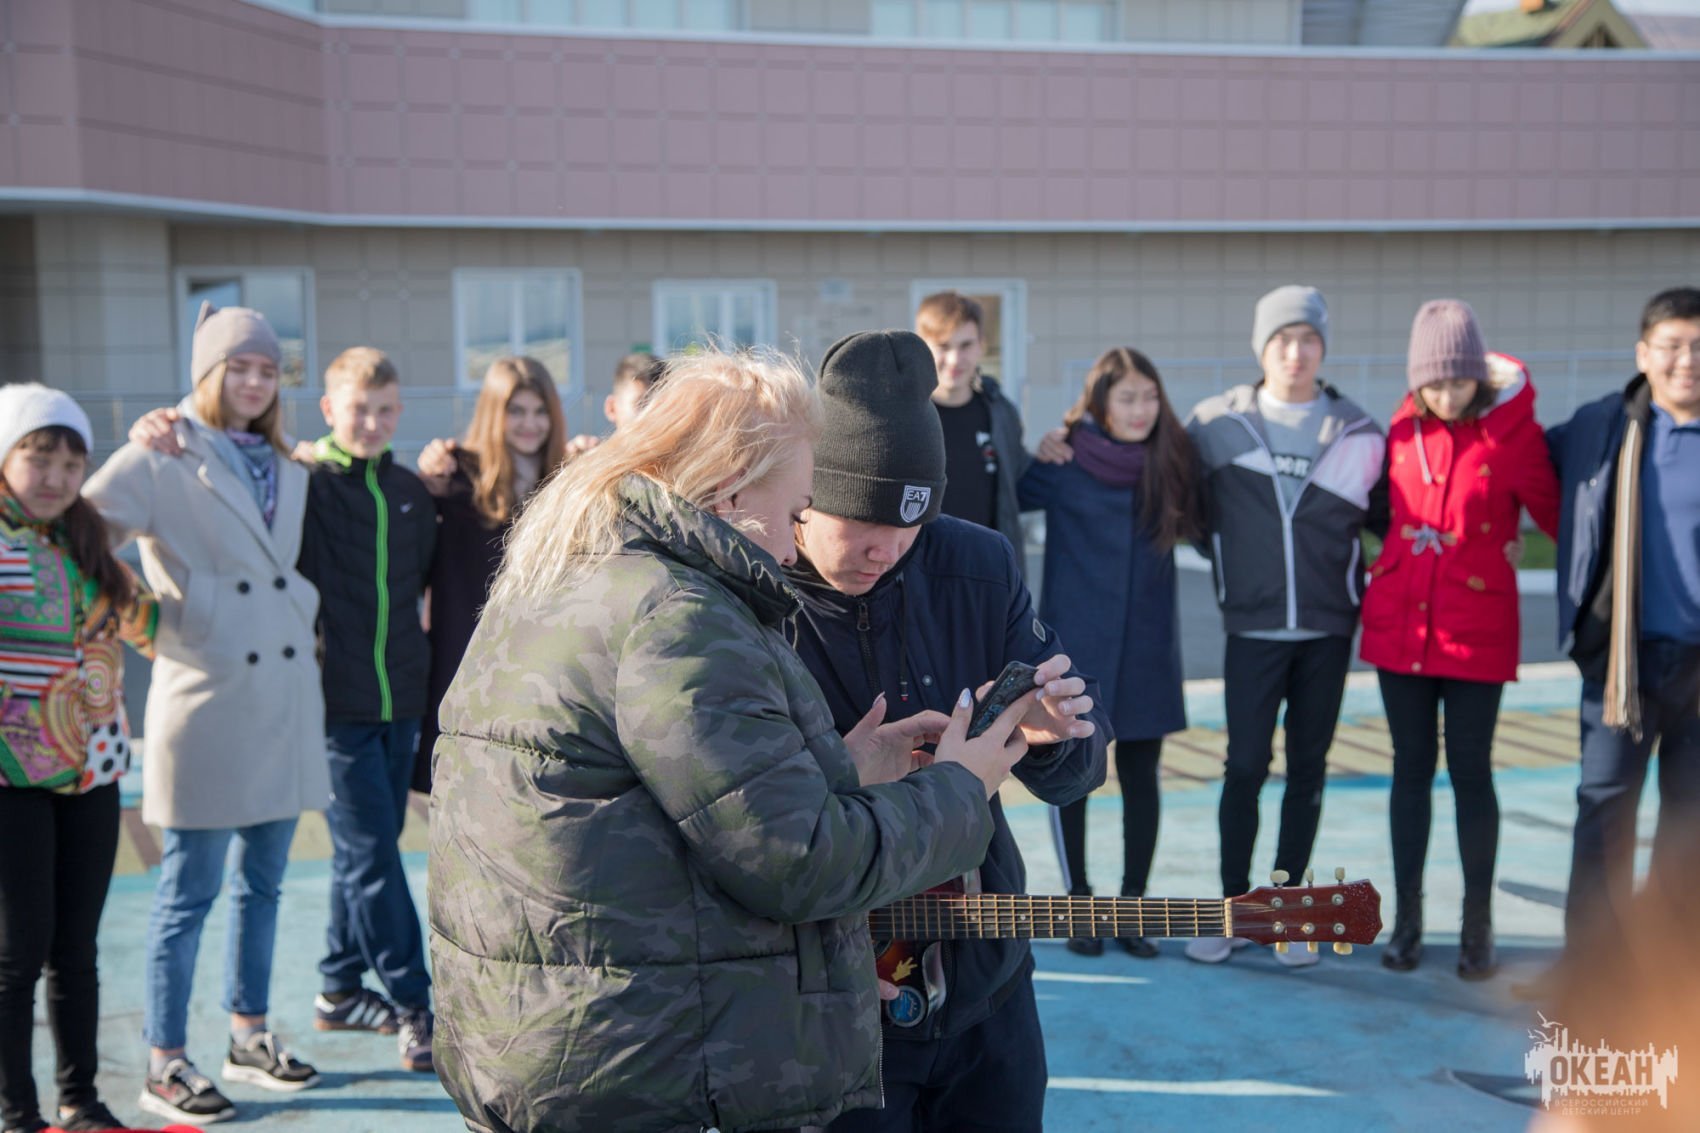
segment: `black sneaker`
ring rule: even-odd
[[[225,1080],[254,1084],[273,1091],[290,1092],[304,1090],[318,1083],[319,1078],[314,1067],[298,1059],[282,1047],[274,1033],[261,1030],[240,1044],[233,1038],[220,1076]]]
[[[101,1133],[129,1128],[126,1124],[118,1119],[103,1103],[96,1101],[77,1109],[71,1115],[61,1115],[54,1127],[66,1133]]]
[[[432,1044],[434,1028],[434,1014],[428,1007],[401,1011],[398,1044],[402,1067],[410,1071],[429,1073],[434,1071]]]
[[[392,1035],[398,1030],[398,1012],[396,1007],[382,995],[363,987],[340,1001],[334,1002],[322,993],[315,998],[315,1029],[322,1031],[366,1031]]]
[[[168,1061],[160,1077],[148,1076],[138,1102],[141,1109],[160,1116],[192,1124],[207,1124],[226,1120],[235,1115],[235,1107],[217,1088],[186,1059],[179,1057]]]

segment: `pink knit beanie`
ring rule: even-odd
[[[1410,390],[1415,391],[1426,385],[1455,378],[1486,382],[1489,377],[1485,347],[1473,311],[1467,303],[1452,298],[1428,301],[1419,310],[1413,323],[1408,353],[1408,377]]]

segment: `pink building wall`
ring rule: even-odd
[[[320,25],[233,0],[0,0],[10,79],[0,89],[0,195],[22,201],[114,194],[182,202],[189,208],[334,222],[570,225],[1235,229],[1693,223],[1700,215],[1700,152],[1681,116],[1700,103],[1700,69],[1693,58],[1598,53],[1216,54],[908,48],[825,42],[690,41]]]

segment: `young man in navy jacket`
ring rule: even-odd
[[[1562,484],[1557,552],[1559,638],[1581,670],[1581,776],[1566,916],[1567,950],[1573,950],[1598,933],[1597,944],[1609,948],[1618,928],[1614,910],[1623,908],[1633,888],[1636,813],[1653,748],[1657,743],[1661,807],[1654,864],[1700,801],[1700,289],[1685,287],[1663,291],[1646,305],[1635,350],[1639,372],[1624,389],[1578,409],[1569,421],[1548,431],[1548,444]]]
[[[1093,683],[1072,670],[1054,633],[1038,618],[1008,540],[994,531],[938,513],[946,477],[943,434],[929,399],[937,381],[932,358],[919,336],[896,331],[853,335],[829,348],[820,371],[827,426],[815,452],[814,505],[797,530],[800,558],[790,577],[804,599],[794,644],[821,687],[842,733],[869,719],[902,719],[929,708],[947,713],[962,688],[981,688],[1014,659],[1035,664],[1042,690],[1021,726],[1031,750],[1014,768],[1014,776],[1044,801],[1063,806],[1104,782],[1106,724],[1092,702]],[[942,951],[943,1003],[914,1017],[888,1010],[882,1074],[886,1108],[847,1113],[831,1126],[841,1131],[963,1127],[988,1131],[1041,1129],[1046,1077],[1044,1049],[1031,983],[1032,956],[1025,940],[955,941]],[[976,880],[983,893],[1024,893],[1025,866],[997,798],[991,800],[997,829]]]

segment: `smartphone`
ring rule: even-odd
[[[1010,661],[984,696],[976,699],[967,733],[969,739],[984,733],[1009,705],[1026,693],[1036,688],[1035,679],[1038,670],[1035,666],[1019,661]]]

